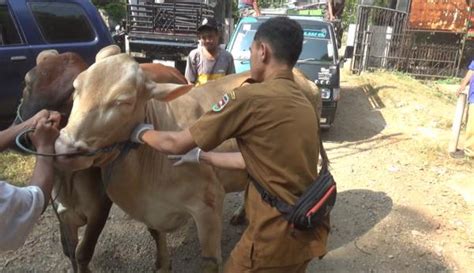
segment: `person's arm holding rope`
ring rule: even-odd
[[[58,130],[60,119],[59,115],[52,115],[47,119],[40,119],[37,124],[35,131],[31,134],[30,138],[38,153],[54,154],[54,145],[55,141],[59,135],[59,130]],[[32,177],[30,181],[30,185],[39,187],[42,190],[45,202],[42,211],[46,209],[52,190],[54,179],[53,163],[54,157],[37,156],[35,166]]]
[[[10,147],[14,144],[15,137],[21,132],[26,129],[35,127],[37,122],[40,118],[48,118],[50,114],[51,113],[47,110],[42,110],[39,112],[34,116],[24,122],[23,122],[19,124],[12,125],[8,128],[2,131],[0,131],[0,152]]]
[[[23,245],[32,228],[44,210],[50,197],[54,181],[53,159],[39,156],[37,159],[30,186],[26,187],[17,187],[0,180],[0,251],[14,250]],[[35,130],[30,136],[31,141],[39,152],[54,152],[54,143],[59,134],[58,127],[60,116],[53,113],[47,120],[44,116],[35,122]]]

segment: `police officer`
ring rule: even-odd
[[[268,20],[259,27],[251,47],[251,79],[246,80],[249,83],[229,92],[193,125],[188,129],[178,132],[153,131],[149,125],[138,125],[130,137],[137,142],[144,142],[158,150],[167,153],[177,154],[192,150],[181,157],[178,164],[203,161],[219,167],[238,169],[244,169],[268,191],[290,204],[294,204],[296,200],[314,180],[317,175],[317,168],[319,149],[318,121],[312,106],[294,81],[292,70],[302,50],[303,34],[302,28],[297,22],[286,17],[277,17]],[[329,219],[313,230],[303,232],[292,228],[277,210],[263,200],[251,182],[246,189],[246,209],[249,225],[233,250],[225,268],[226,273],[264,272],[269,273],[303,273],[312,258],[324,256],[329,224]],[[236,138],[241,153],[206,153],[193,148],[197,146],[205,151],[210,151],[228,138]]]

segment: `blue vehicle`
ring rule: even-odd
[[[93,64],[96,53],[102,48],[113,43],[110,33],[94,5],[90,1],[74,0],[41,1],[37,0],[0,0],[0,128],[3,129],[11,123],[15,115],[16,109],[22,94],[24,75],[35,66],[36,56],[42,51],[48,49],[55,49],[59,52],[75,52],[82,56],[89,64]]]
[[[333,25],[320,17],[297,15],[299,16],[288,16],[297,21],[302,27],[304,31],[304,39],[302,52],[296,65],[308,78],[316,83],[320,89],[322,98],[321,126],[328,128],[334,121],[338,102],[340,95],[340,65],[341,61],[338,57],[338,47]],[[249,50],[258,26],[267,20],[272,16],[260,16],[258,17],[245,17],[240,20],[227,46],[227,50],[233,55],[237,74],[250,69],[250,52]]]

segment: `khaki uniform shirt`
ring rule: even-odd
[[[319,154],[319,144],[318,123],[313,107],[293,80],[292,73],[281,73],[262,83],[246,85],[228,93],[189,129],[197,145],[204,150],[211,150],[228,138],[236,138],[247,167],[247,171],[270,192],[292,205],[317,175],[317,166]],[[306,232],[293,230],[277,210],[264,202],[252,184],[249,184],[246,194],[246,209],[249,225],[233,252],[232,257],[235,262],[249,266],[255,265],[280,266],[298,264],[314,257],[324,255],[328,229],[322,228]]]

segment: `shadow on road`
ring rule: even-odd
[[[328,253],[323,260],[313,260],[306,273],[321,272],[449,272],[448,260],[419,242],[421,238],[435,231],[438,224],[428,218],[421,212],[405,206],[394,206],[392,199],[383,192],[376,192],[368,190],[350,190],[339,193],[336,206],[331,214],[332,226],[332,231],[329,238]]]
[[[356,141],[368,139],[378,134],[385,128],[386,124],[385,120],[379,110],[385,107],[383,102],[378,95],[379,91],[386,88],[396,88],[392,86],[382,86],[375,89],[369,84],[353,87],[343,87],[341,90],[341,98],[339,102],[335,121],[332,127],[323,133],[323,139],[333,142]]]
[[[357,238],[366,233],[390,213],[393,204],[392,199],[383,192],[376,192],[368,190],[349,190],[338,193],[336,205],[331,214],[332,237],[330,241],[329,250],[335,249],[355,240]],[[339,234],[343,234],[343,236],[335,236],[334,233]]]
[[[387,148],[388,146],[393,145],[399,142],[410,140],[411,138],[403,135],[403,133],[392,133],[394,134],[381,135],[371,138],[372,139],[363,140],[341,144],[330,147],[325,148],[326,151],[331,151],[330,159],[333,160],[346,157],[367,151],[371,151],[377,149]]]

